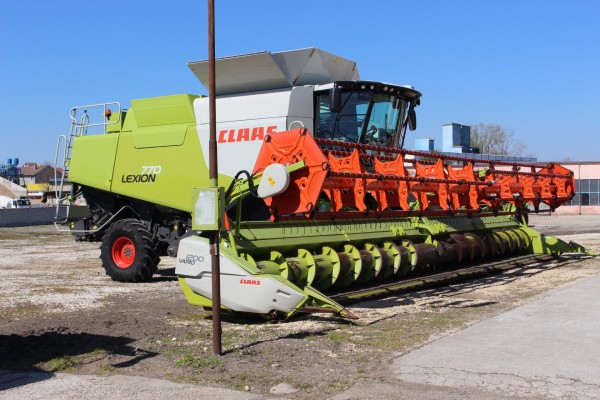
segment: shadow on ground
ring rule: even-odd
[[[154,357],[156,353],[141,350],[131,346],[134,339],[124,337],[100,335],[85,333],[70,333],[67,328],[37,334],[33,333],[29,335],[0,335],[0,379],[0,390],[6,390],[10,388],[53,377],[53,370],[69,369],[69,363],[76,359],[80,363],[85,361],[86,357],[96,358],[108,355],[126,356],[127,361],[110,365],[114,368],[122,368],[131,366],[147,358]],[[15,372],[27,370],[26,374]]]

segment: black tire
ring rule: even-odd
[[[156,250],[157,246],[145,225],[136,219],[124,219],[116,222],[109,227],[103,236],[100,248],[102,264],[106,272],[113,280],[121,282],[143,282],[149,280],[157,268],[160,259]]]

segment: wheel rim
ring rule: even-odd
[[[135,259],[136,252],[135,247],[133,243],[129,238],[125,237],[119,237],[114,241],[112,248],[112,256],[113,260],[117,267],[124,269],[129,268],[133,263]]]

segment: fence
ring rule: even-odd
[[[0,209],[0,227],[15,227],[20,226],[43,225],[51,224],[54,222],[56,214],[56,207],[28,207],[30,208],[6,209]],[[66,214],[66,207],[61,206],[59,210],[59,217],[64,217]]]

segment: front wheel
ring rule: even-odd
[[[157,246],[155,244],[151,234],[143,223],[134,219],[124,219],[118,221],[109,227],[103,236],[100,248],[101,252],[100,257],[104,268],[106,272],[113,280],[121,282],[140,282],[147,281],[154,273],[160,260],[156,250]]]

